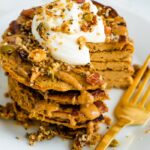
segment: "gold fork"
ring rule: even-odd
[[[114,125],[112,127],[104,136],[100,142],[97,146],[95,150],[106,150],[106,149],[109,145],[117,133],[124,127],[128,125],[141,125],[145,123],[148,119],[150,116],[150,101],[149,103],[147,102],[148,98],[150,95],[150,85],[148,82],[150,78],[150,68],[149,70],[148,66],[150,62],[150,55],[149,55],[141,69],[139,71],[133,83],[127,90],[122,97],[120,101],[115,110],[115,115],[117,119],[117,123]],[[145,94],[143,94],[143,90],[147,83],[148,85],[148,87],[144,93]],[[143,95],[141,98],[142,93]],[[137,87],[138,85],[138,89]]]

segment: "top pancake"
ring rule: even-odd
[[[35,14],[36,14],[40,11],[40,7],[27,10],[24,10],[18,18],[18,19],[12,22],[7,30],[3,36],[3,40],[0,46],[0,54],[1,58],[2,66],[6,72],[8,72],[10,76],[19,82],[25,85],[42,91],[53,90],[59,91],[78,90],[93,90],[104,87],[104,82],[100,75],[93,69],[92,65],[82,66],[72,66],[59,61],[54,60],[51,56],[49,51],[43,49],[35,39],[31,32],[31,28],[32,20]],[[99,9],[102,9],[100,14],[104,18],[104,22],[106,29],[111,28],[111,34],[106,33],[107,38],[105,43],[99,43],[97,44],[99,48],[97,49],[92,48],[96,43],[86,43],[91,48],[91,52],[107,50],[113,49],[115,50],[119,48],[123,47],[130,42],[128,38],[127,30],[126,29],[126,25],[122,17],[119,17],[116,11],[112,8],[103,6],[100,4],[95,3]],[[112,35],[118,38],[110,38]],[[121,30],[118,33],[118,28]],[[35,55],[38,54],[40,58]]]

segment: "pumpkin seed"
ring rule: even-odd
[[[3,53],[11,54],[15,49],[15,47],[11,45],[3,45],[0,49],[2,52]]]

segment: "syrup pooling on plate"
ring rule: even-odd
[[[33,18],[32,27],[32,33],[42,46],[47,49],[50,50],[51,54],[55,59],[74,65],[85,65],[89,63],[90,63],[90,58],[89,49],[86,45],[86,42],[92,42],[96,43],[103,42],[105,41],[105,37],[104,26],[103,21],[101,17],[97,15],[98,10],[96,6],[89,0],[85,0],[85,2],[81,3],[77,3],[76,1],[68,0],[56,0],[44,6],[43,5],[41,12]]]

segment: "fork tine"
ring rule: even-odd
[[[147,105],[146,103],[146,108],[149,112],[150,110],[150,101]],[[150,99],[149,98],[149,100],[150,100]]]
[[[139,106],[144,106],[147,100],[150,95],[150,84],[144,95],[142,99],[139,103]]]
[[[128,101],[134,92],[135,89],[142,77],[144,73],[147,68],[148,65],[150,61],[150,55],[149,55],[146,60],[142,67],[139,71],[135,79],[134,80],[133,84],[130,86],[122,97],[121,100],[121,102],[125,102]]]
[[[145,76],[143,80],[143,82],[141,82],[141,83],[136,94],[132,100],[131,101],[132,104],[134,104],[139,100],[137,99],[141,96],[140,95],[142,92],[144,88],[144,87],[149,79],[150,79],[150,69],[149,69]],[[142,101],[141,100],[141,102],[142,102]]]

